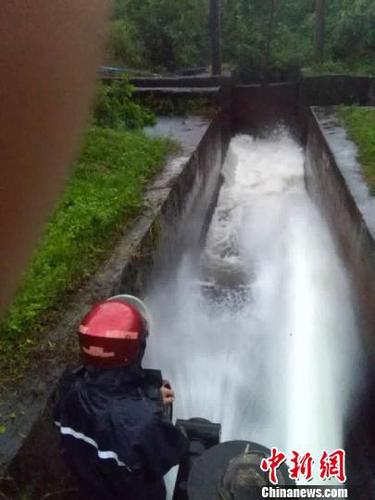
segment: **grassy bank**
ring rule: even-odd
[[[354,141],[357,145],[359,150],[359,160],[362,166],[364,174],[369,186],[371,194],[375,196],[375,109],[358,107],[352,106],[354,107],[343,107],[339,109],[339,114],[342,121]]]
[[[164,164],[166,156],[173,146],[169,141],[149,138],[138,131],[127,131],[92,127],[87,132],[82,152],[72,176],[47,228],[13,304],[1,325],[0,354],[0,367],[2,381],[8,377],[14,377],[20,366],[26,362],[26,354],[37,341],[40,333],[50,322],[56,312],[66,301],[66,297],[91,275],[111,249],[120,229],[140,213],[143,206],[143,191],[145,184]]]

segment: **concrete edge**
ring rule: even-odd
[[[310,195],[316,202],[328,222],[335,237],[338,250],[348,271],[352,283],[357,311],[358,325],[362,339],[367,362],[371,365],[375,357],[375,347],[374,343],[375,329],[375,241],[365,216],[359,205],[353,190],[353,186],[348,177],[346,169],[332,146],[332,140],[319,119],[316,109],[310,108],[308,112],[308,127],[306,153],[306,184]],[[355,181],[365,183],[362,178]]]

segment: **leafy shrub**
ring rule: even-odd
[[[129,83],[126,76],[118,80],[114,80],[108,84],[98,83],[96,99],[93,113],[94,119],[94,124],[104,127],[116,128],[135,129],[154,124],[155,120],[153,113],[136,103],[132,100],[133,88]]]
[[[140,97],[140,102],[158,116],[182,116],[195,115],[207,117],[212,117],[217,111],[217,107],[211,99],[203,97],[196,97],[190,98],[185,96],[163,97],[151,94]]]
[[[359,59],[355,61],[327,60],[320,64],[316,64],[302,68],[304,76],[315,76],[331,74],[336,74],[366,75],[375,75],[375,62],[364,59]]]

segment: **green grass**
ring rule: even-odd
[[[362,166],[365,177],[368,183],[371,194],[375,197],[375,109],[369,108],[354,107],[343,107],[339,108],[339,115],[343,123],[347,129],[350,135],[359,148],[359,160]]]
[[[18,361],[24,358],[25,354],[38,340],[37,336],[50,321],[54,314],[66,300],[67,295],[75,290],[84,280],[90,276],[112,247],[119,230],[142,211],[143,203],[143,192],[145,184],[162,166],[168,153],[173,146],[170,141],[148,138],[143,133],[92,127],[87,133],[83,149],[73,174],[60,201],[48,225],[28,271],[12,305],[1,326],[0,355],[0,369],[9,367],[10,359]]]

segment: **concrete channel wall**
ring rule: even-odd
[[[78,321],[87,311],[90,304],[121,291],[144,295],[154,276],[154,268],[172,268],[177,265],[186,245],[199,245],[207,223],[211,205],[215,202],[220,183],[220,173],[223,159],[229,140],[229,125],[225,116],[220,115],[211,122],[201,123],[188,145],[184,144],[178,155],[170,159],[163,172],[151,183],[146,192],[146,211],[131,228],[126,231],[108,262],[97,274],[84,292],[77,296],[74,307],[62,317],[56,331],[47,336],[47,340],[53,338],[60,346],[69,339],[74,347]],[[54,428],[52,418],[53,392],[67,362],[77,363],[76,347],[62,360],[56,359],[52,367],[48,366],[29,374],[21,385],[12,389],[11,394],[1,402],[0,410],[12,412],[15,416],[7,425],[7,431],[0,436],[0,492],[8,499],[24,498],[41,499],[46,493],[61,492],[50,497],[56,499],[78,499],[77,490],[59,456],[57,432]]]
[[[354,104],[365,105],[371,103],[375,79],[370,77],[361,77],[333,75],[331,76],[311,77],[295,82],[272,83],[270,84],[234,85],[232,92],[231,108],[233,117],[233,126],[236,131],[259,134],[281,124],[286,124],[304,144],[307,140],[308,110],[310,106],[323,106],[344,104],[349,105]]]
[[[174,172],[171,178],[169,173],[165,172],[166,178],[161,178],[161,185],[158,180],[148,191],[149,195],[153,193],[160,196],[160,189],[167,189],[169,194],[165,193],[165,202],[161,205],[159,213],[153,220],[153,238],[157,236],[156,242],[151,240],[143,247],[147,250],[139,253],[140,258],[134,257],[128,266],[124,269],[119,286],[115,292],[125,292],[143,295],[158,278],[160,273],[172,273],[177,269],[179,261],[187,249],[199,249],[203,237],[215,204],[220,185],[220,174],[222,165],[230,139],[231,130],[229,117],[222,113],[218,118],[214,119],[201,139],[198,146],[187,156],[183,158],[184,168]]]
[[[329,223],[336,240],[338,248],[346,266],[352,283],[353,297],[356,302],[358,325],[363,347],[363,356],[360,366],[348,366],[347,369],[355,376],[362,371],[361,388],[352,402],[345,429],[345,447],[347,454],[347,468],[350,485],[355,488],[352,497],[361,500],[375,500],[373,477],[375,458],[375,307],[375,198],[371,196],[362,176],[361,167],[358,162],[356,148],[338,121],[334,108],[311,108],[308,113],[308,127],[306,151],[306,182],[309,193]]]
[[[306,180],[308,191],[328,220],[350,274],[357,298],[358,316],[368,356],[375,359],[375,222],[375,203],[369,192],[361,173],[361,169],[356,158],[356,150],[337,120],[333,108],[313,108],[309,110],[306,155]]]

